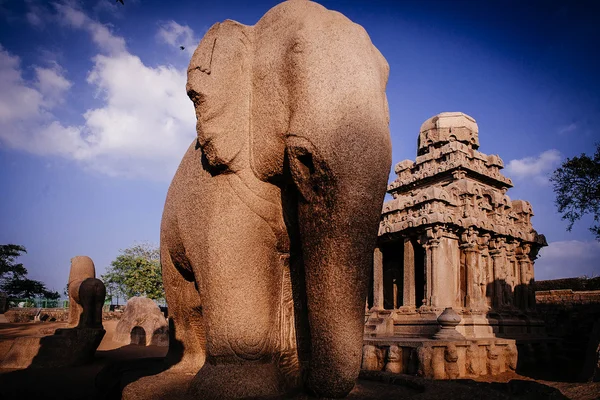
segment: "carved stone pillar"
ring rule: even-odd
[[[489,252],[489,243],[491,235],[487,233],[482,235],[478,238],[480,261],[479,259],[480,275],[479,289],[481,294],[481,308],[487,310],[492,307],[493,302],[492,289],[494,280],[493,275],[493,266]]]
[[[479,262],[480,254],[479,247],[477,243],[477,232],[472,228],[470,228],[461,234],[460,243],[460,247],[464,254],[465,258],[465,275],[464,279],[465,283],[465,295],[464,299],[461,299],[463,304],[466,309],[478,309],[481,305],[481,292],[479,288],[480,278],[481,274],[479,270],[480,269]]]
[[[501,308],[504,304],[504,292],[503,287],[506,283],[505,265],[504,242],[504,238],[497,238],[490,241],[490,248],[489,252],[492,258],[493,268],[493,303],[492,301],[493,308]]]
[[[520,282],[516,289],[516,293],[515,298],[517,307],[523,310],[527,310],[530,308],[529,301],[529,287],[530,285],[528,273],[530,269],[530,262],[529,255],[530,245],[524,243],[515,250],[518,265],[519,275],[519,280]]]
[[[506,283],[504,286],[504,301],[506,306],[513,306],[515,301],[515,290],[521,279],[518,269],[515,250],[518,243],[510,241],[505,244],[505,279]]]
[[[436,274],[436,270],[439,260],[438,251],[440,242],[440,238],[442,234],[442,228],[438,227],[434,227],[432,228],[428,228],[421,239],[422,244],[425,250],[426,288],[426,298],[423,304],[433,307],[438,307],[437,295]]]
[[[380,248],[376,248],[374,252],[373,277],[373,303],[372,310],[383,310],[383,256]]]
[[[403,272],[404,276],[403,289],[403,306],[415,307],[416,303],[415,271],[415,263],[414,246],[409,238],[404,238],[404,251]]]

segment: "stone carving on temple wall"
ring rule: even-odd
[[[388,350],[387,357],[387,361],[385,367],[386,372],[398,373],[402,373],[403,366],[402,359],[402,348],[395,345],[391,345]]]
[[[363,346],[363,350],[362,363],[361,367],[363,370],[378,371],[382,370],[384,363],[384,350],[375,346],[367,345]]]

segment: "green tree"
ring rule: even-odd
[[[10,298],[26,298],[41,297],[53,300],[60,298],[60,294],[57,292],[47,290],[45,284],[39,281],[23,278],[19,278],[15,279],[10,279],[2,284],[2,290],[6,292]]]
[[[553,184],[553,188],[556,195],[556,204],[558,208],[558,212],[562,214],[562,219],[570,221],[567,230],[570,231],[575,221],[579,220],[584,215],[589,214],[593,216],[595,224],[588,229],[595,234],[597,240],[600,240],[600,143],[596,143],[596,152],[592,158],[584,153],[577,157],[570,158],[563,162],[560,167],[556,169],[550,179]]]
[[[25,276],[28,272],[22,263],[16,263],[16,259],[23,253],[27,253],[24,246],[11,244],[0,245],[0,280],[16,278]]]
[[[22,263],[17,263],[16,259],[23,254],[27,252],[25,246],[10,244],[5,245],[0,245],[0,289],[8,295],[9,299],[20,298],[42,297],[55,300],[61,297],[58,292],[50,291],[46,288],[45,284],[39,281],[33,280],[27,278],[27,270]]]
[[[164,292],[160,262],[160,254],[157,246],[147,243],[142,243],[120,251],[121,254],[113,261],[102,278],[107,288],[107,296],[111,301],[116,298],[118,303],[119,298],[127,299],[134,296],[145,296],[152,299],[159,300],[164,298]]]

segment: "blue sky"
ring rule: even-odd
[[[0,243],[25,244],[29,253],[21,259],[33,277],[62,292],[67,280],[71,256],[90,255],[100,275],[121,250],[143,240],[158,243],[161,214],[168,185],[183,154],[195,136],[195,115],[185,92],[186,66],[200,38],[214,22],[230,19],[252,25],[278,1],[126,1],[124,6],[111,0],[70,1],[0,0]],[[534,211],[533,225],[550,243],[536,263],[536,279],[600,274],[600,245],[588,230],[590,217],[576,224],[570,233],[557,213],[547,176],[564,158],[592,152],[600,136],[596,121],[600,120],[600,23],[600,3],[557,1],[331,1],[320,3],[343,14],[364,27],[391,67],[388,89],[394,162],[415,158],[419,126],[426,119],[442,111],[462,111],[474,117],[479,123],[481,152],[500,155],[506,165],[504,172],[516,185],[507,195],[531,201]]]

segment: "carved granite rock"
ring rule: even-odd
[[[42,335],[17,338],[0,364],[0,368],[44,368],[74,366],[85,364],[92,361],[96,350],[105,334],[102,323],[102,307],[105,297],[105,287],[102,281],[95,278],[95,268],[92,260],[86,256],[77,256],[71,259],[71,267],[68,285],[70,302],[69,315],[69,328],[63,329],[56,329],[53,335],[44,336]]]
[[[212,25],[195,51],[188,70],[187,91],[196,108],[198,136],[185,155],[168,191],[161,228],[161,258],[166,295],[173,324],[168,357],[175,364],[171,371],[198,372],[189,391],[204,399],[276,395],[302,387],[320,396],[343,397],[353,388],[361,363],[365,302],[381,208],[391,161],[388,111],[385,90],[389,68],[384,58],[373,45],[364,29],[341,15],[310,1],[292,0],[276,5],[252,27],[229,20]]]
[[[392,344],[389,348],[387,355],[387,362],[385,366],[385,371],[395,373],[403,373],[402,369],[403,365],[402,360],[402,348]]]
[[[103,282],[95,277],[95,267],[93,261],[88,256],[76,256],[71,259],[71,267],[68,284],[69,300],[69,327],[102,328],[102,307],[104,302],[106,291]]]
[[[168,346],[168,324],[161,310],[153,300],[143,297],[132,297],[127,302],[124,312],[116,327],[115,333],[113,337],[113,341],[126,344],[134,344],[147,345]]]

